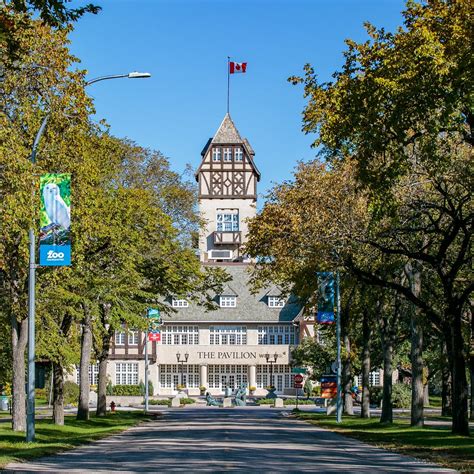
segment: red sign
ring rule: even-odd
[[[304,379],[302,375],[300,374],[296,374],[294,377],[294,382],[300,384],[302,383]]]
[[[294,388],[303,388],[303,384],[301,383],[294,382]]]
[[[148,335],[148,340],[152,342],[160,342],[161,340],[161,333],[154,333],[150,332]]]

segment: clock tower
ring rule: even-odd
[[[254,162],[254,152],[247,139],[241,137],[229,114],[226,114],[214,137],[209,139],[201,154],[203,158],[195,176],[198,183],[198,195],[200,216],[206,222],[200,232],[199,241],[200,258],[202,262],[225,261],[244,261],[241,248],[245,242],[248,228],[245,220],[256,216],[257,183],[260,178],[260,174]]]

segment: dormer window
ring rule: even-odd
[[[232,308],[236,307],[237,303],[237,297],[235,296],[220,296],[220,307],[223,308]]]
[[[232,149],[230,148],[224,148],[224,162],[232,162]]]
[[[174,299],[173,297],[172,302],[172,307],[177,308],[184,308],[189,306],[189,302],[187,300],[183,299]]]
[[[269,308],[283,308],[285,304],[285,300],[277,296],[269,296],[268,299],[268,304]]]
[[[242,162],[243,160],[243,152],[241,148],[237,147],[235,150],[235,161],[238,162]]]
[[[213,148],[212,152],[212,156],[213,162],[220,162],[221,160],[221,149],[219,148]]]

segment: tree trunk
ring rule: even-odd
[[[467,436],[469,435],[468,408],[468,389],[466,375],[466,362],[464,352],[464,344],[462,330],[461,310],[457,311],[453,311],[451,317],[445,319],[451,322],[451,339],[450,344],[447,344],[449,354],[451,352],[452,368],[452,433]]]
[[[100,321],[104,332],[101,339],[101,346],[95,348],[99,364],[98,379],[98,384],[97,391],[98,395],[96,415],[99,416],[106,416],[107,406],[106,400],[107,380],[107,369],[110,347],[111,341],[114,334],[114,330],[113,326],[109,324],[109,315],[111,308],[111,303],[102,303],[101,308]]]
[[[344,404],[344,413],[348,415],[353,415],[353,401],[351,389],[352,387],[352,368],[350,350],[350,339],[346,331],[343,340],[346,353],[346,357],[343,364],[342,377],[343,382]]]
[[[63,368],[61,364],[53,363],[53,372],[51,376],[53,377],[53,423],[57,425],[64,425],[64,372]]]
[[[370,418],[370,392],[369,388],[370,366],[371,362],[370,358],[371,344],[372,330],[369,319],[369,314],[367,310],[364,310],[363,317],[363,332],[362,369],[362,395],[361,418]]]
[[[452,383],[451,370],[448,358],[446,342],[444,340],[442,347],[442,369],[441,373],[442,383],[442,390],[441,397],[442,395],[441,416],[452,416],[452,389],[451,391]]]
[[[423,393],[424,393],[423,397],[423,401],[424,407],[426,407],[430,405],[429,388],[429,382],[428,382],[424,385],[423,389]]]
[[[25,376],[25,352],[27,341],[27,335],[28,323],[27,318],[19,322],[12,313],[11,317],[12,335],[12,363],[13,373],[12,396],[12,429],[15,431],[26,431],[26,408],[25,385],[26,381]]]
[[[412,374],[411,383],[411,426],[423,427],[424,421],[423,417],[424,399],[423,374],[423,367],[424,367],[422,355],[423,347],[423,329],[420,322],[420,308],[413,305],[411,313],[411,319],[410,323],[411,331],[411,370]],[[416,266],[409,263],[405,267],[405,273],[409,281],[410,287],[412,292],[416,297],[420,297],[421,291],[421,274],[419,270]]]
[[[89,307],[85,304],[83,304],[84,317],[82,323],[81,350],[79,379],[79,398],[77,416],[77,420],[89,420],[89,395],[90,391],[89,372],[92,344],[92,338],[91,317]]]
[[[471,396],[470,399],[470,420],[474,421],[474,314],[471,309],[470,312],[471,329],[470,340],[469,359],[470,381]]]
[[[383,351],[383,368],[384,366],[383,381],[382,410],[380,421],[382,423],[392,423],[393,421],[392,387],[392,375],[393,345],[389,337],[388,340],[383,341],[382,347]]]
[[[411,426],[423,426],[424,422],[423,415],[424,397],[423,374],[423,361],[422,356],[423,334],[423,330],[416,315],[413,315],[411,321],[411,354],[412,376],[412,388],[411,411]]]

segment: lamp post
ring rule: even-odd
[[[268,353],[265,354],[265,356],[267,364],[270,364],[270,386],[274,387],[273,386],[273,363],[274,365],[277,361],[278,355],[276,352],[273,355],[273,360],[271,360],[272,355],[271,355]]]
[[[28,358],[27,395],[27,419],[26,442],[32,442],[35,438],[35,337],[35,290],[36,270],[37,266],[36,261],[36,240],[34,228],[29,228],[29,266],[28,289]],[[44,118],[38,131],[35,137],[30,156],[31,163],[35,165],[37,151],[40,140],[46,128],[51,112],[48,112]],[[86,82],[85,86],[104,80],[122,78],[146,78],[151,77],[150,73],[131,72],[127,74],[102,76],[93,79]]]
[[[186,352],[184,355],[184,359],[185,360],[181,359],[181,355],[178,351],[178,353],[176,353],[177,361],[180,368],[180,376],[181,382],[180,384],[183,388],[184,386],[183,379],[183,375],[184,363],[187,363],[189,357],[189,353]]]

